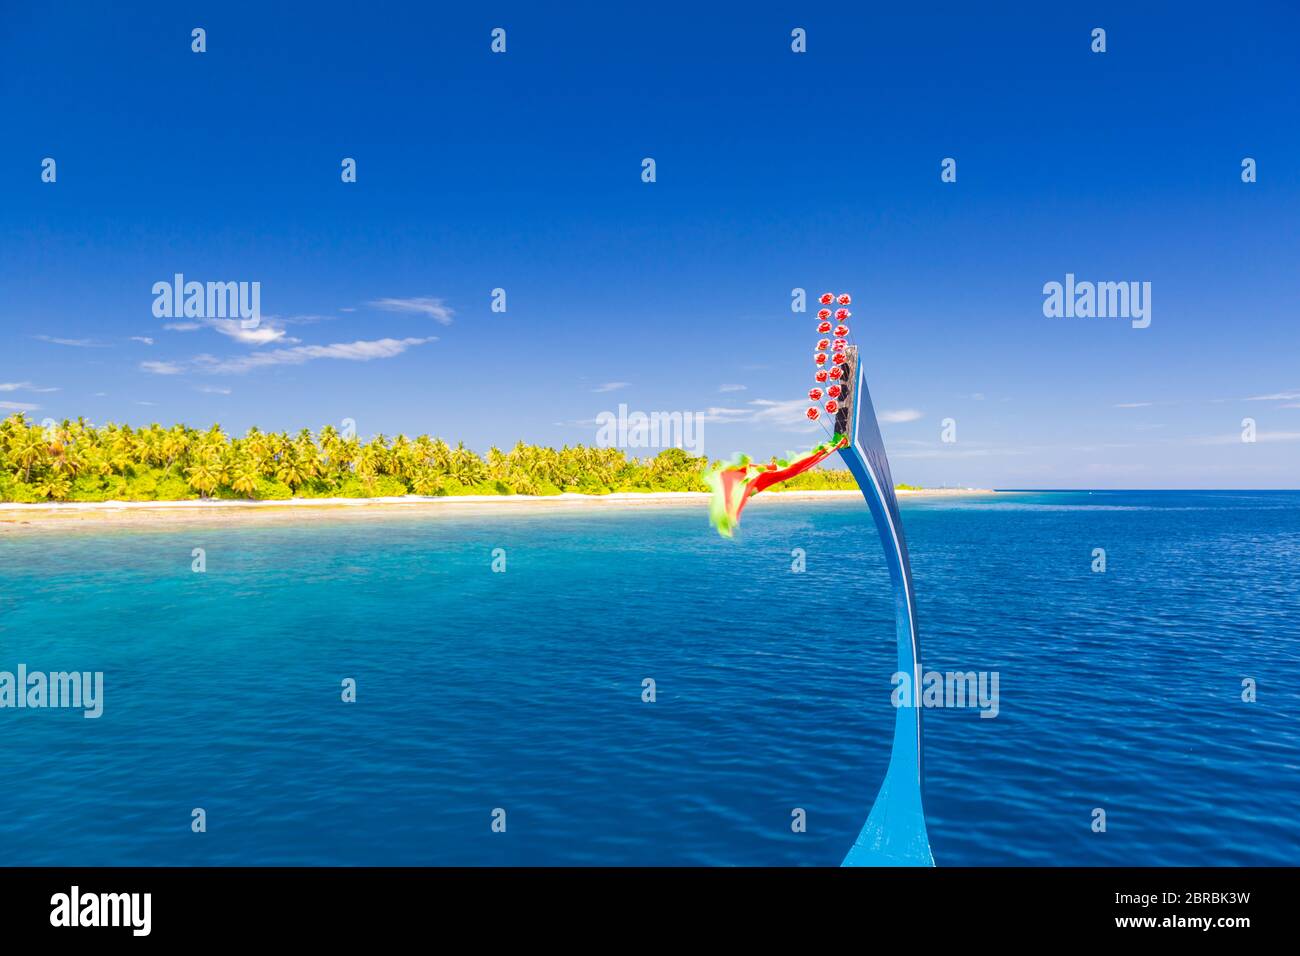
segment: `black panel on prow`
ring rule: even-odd
[[[858,354],[857,345],[849,345],[845,350],[846,361],[841,368],[843,373],[840,383],[842,387],[840,406],[837,411],[833,430],[834,434],[848,436],[852,441],[853,437],[850,433],[850,427],[854,397],[853,392],[857,379]]]

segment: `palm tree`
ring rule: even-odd
[[[200,492],[204,497],[211,495],[221,483],[222,477],[222,470],[219,455],[214,448],[209,446],[203,450],[198,458],[187,470],[188,482],[189,486]]]
[[[321,453],[322,470],[328,474],[336,474],[338,470],[336,457],[337,447],[340,441],[337,431],[333,425],[325,425],[320,430],[318,443]]]
[[[385,470],[387,464],[388,454],[384,441],[384,436],[378,435],[370,442],[361,448],[356,461],[356,472],[367,486],[373,485],[377,476]]]
[[[64,475],[70,479],[75,477],[82,467],[82,462],[75,450],[70,444],[65,433],[60,433],[61,439],[50,445],[48,449],[49,455],[49,466],[52,472]]]
[[[71,492],[71,483],[68,477],[63,473],[49,472],[35,484],[34,491],[38,496],[57,500],[66,499]]]
[[[451,451],[446,442],[439,438],[431,442],[430,462],[439,474],[446,474],[449,468],[451,456]]]
[[[134,459],[132,451],[133,443],[129,427],[121,427],[109,424],[106,436],[101,436],[101,441],[105,448],[106,460],[114,472],[124,475],[132,466]]]
[[[165,460],[164,476],[168,475],[174,463],[187,449],[189,442],[183,426],[176,425],[161,435],[158,441],[158,453]]]
[[[361,447],[358,439],[354,435],[337,444],[336,450],[338,461],[338,467],[336,474],[352,473],[356,471],[361,452]]]
[[[416,465],[412,445],[404,434],[399,434],[394,440],[389,455],[389,463],[390,473],[399,478],[406,479],[411,476]]]
[[[9,454],[11,461],[23,470],[23,482],[30,482],[32,467],[43,463],[50,452],[42,428],[32,426],[24,428],[11,446]]]
[[[433,495],[440,489],[441,484],[439,480],[430,470],[422,468],[418,470],[412,479],[411,484],[411,491],[418,495]]]
[[[509,461],[506,455],[494,445],[489,448],[486,461],[486,465],[489,478],[493,480],[504,481],[509,469]]]
[[[275,478],[293,489],[304,483],[309,477],[304,466],[297,453],[291,450],[285,453],[278,464]]]
[[[481,481],[487,476],[487,470],[483,462],[475,453],[464,446],[463,442],[459,442],[456,448],[451,454],[448,470],[450,477],[464,485],[472,485]]]
[[[231,489],[252,498],[261,475],[261,468],[255,459],[246,454],[237,460],[231,471]]]

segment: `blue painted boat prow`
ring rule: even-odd
[[[911,675],[911,692],[905,706],[898,706],[890,761],[884,780],[864,826],[843,861],[843,866],[933,866],[922,801],[923,758],[922,754],[919,647],[910,564],[891,473],[857,349],[849,347],[846,381],[853,384],[835,429],[851,438],[850,444],[839,451],[864,494],[879,533],[889,569],[896,614],[897,672]]]

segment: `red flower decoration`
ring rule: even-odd
[[[835,327],[834,331],[834,335],[838,337],[846,337],[849,333],[849,328],[845,325],[842,324]]]
[[[828,378],[828,372],[823,369],[819,369],[815,374],[814,379],[820,383],[825,383]]]
[[[851,312],[847,309],[842,308],[835,310],[835,318],[841,321],[848,320],[851,316]]]
[[[815,402],[820,400],[823,393],[820,388],[811,388],[808,393],[810,400]]]
[[[834,302],[834,295],[830,293],[825,293],[820,296],[819,302],[824,305],[828,305]]]
[[[839,295],[837,300],[840,305],[846,306],[852,303],[851,297],[848,293],[844,293]]]
[[[832,332],[832,324],[828,321],[822,321],[818,327],[818,333],[825,334]]]
[[[820,366],[825,364],[827,360],[827,356],[824,352],[815,353],[814,360],[816,364]]]
[[[838,404],[835,400],[830,400],[825,403],[825,409],[828,414],[834,414],[838,408]]]
[[[821,320],[828,320],[831,316],[831,311],[828,309],[822,309],[817,313],[817,317]]]
[[[818,341],[816,348],[819,350],[827,350],[830,346],[830,340],[823,338]]]
[[[840,380],[843,376],[842,370],[838,365],[829,371],[829,378],[833,380]]]
[[[819,410],[815,407],[808,407],[806,414],[809,420],[816,420],[819,415]]]
[[[831,398],[835,399],[839,398],[842,393],[842,389],[840,385],[836,384],[832,384],[827,390],[826,394]]]

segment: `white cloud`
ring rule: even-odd
[[[242,327],[241,321],[237,319],[218,319],[207,320],[214,330],[241,343],[259,346],[279,342],[286,344],[294,344],[301,341],[295,338],[287,338],[284,330],[275,326],[268,321],[263,321],[255,328],[247,329]]]
[[[779,427],[794,428],[798,430],[805,430],[810,427],[817,427],[807,419],[806,414],[809,403],[807,399],[801,399],[778,401],[759,399],[748,403],[755,408],[746,420],[751,422],[771,424]]]
[[[318,359],[330,359],[364,361],[394,357],[403,353],[409,348],[437,340],[435,336],[426,338],[385,339],[325,345],[310,345],[254,352],[244,356],[227,359],[218,359],[211,356],[199,356],[192,361],[196,369],[207,373],[228,374],[241,374],[257,368],[281,365],[297,365]]]
[[[244,328],[240,318],[205,318],[198,321],[185,321],[165,323],[163,329],[178,332],[190,332],[208,328],[246,345],[259,346],[275,343],[286,344],[297,344],[300,339],[288,337],[282,325],[286,323],[319,321],[319,317],[307,316],[281,319],[271,316],[263,316],[255,328]],[[139,337],[132,338],[153,345],[153,340]]]
[[[1248,397],[1246,401],[1291,401],[1300,399],[1300,391],[1285,391],[1270,394]]]
[[[1200,437],[1191,439],[1189,443],[1199,445],[1223,445],[1250,444],[1242,441],[1240,432],[1230,434]],[[1284,442],[1300,441],[1300,432],[1272,432],[1256,431],[1256,441],[1261,443]]]
[[[882,411],[878,416],[878,420],[882,423],[890,423],[890,424],[911,422],[923,418],[923,412],[915,409],[903,409],[899,410],[890,410]]]
[[[271,315],[263,315],[261,318],[264,323],[268,322],[274,325],[304,325],[335,321],[337,317],[312,314],[302,314],[289,316]]]
[[[32,338],[42,341],[63,346],[85,348],[103,348],[108,346],[90,339],[71,339],[47,336],[48,335],[36,335]]]
[[[746,385],[736,384],[723,384],[719,386],[718,391],[722,393],[734,392],[747,390]]]
[[[753,411],[748,409],[736,409],[721,407],[710,407],[704,413],[704,421],[710,423],[726,423],[749,420],[753,416]]]
[[[1149,402],[1131,402],[1127,403],[1119,403],[1114,405],[1115,408],[1138,408],[1151,407],[1155,403]]]
[[[25,391],[30,391],[40,393],[54,392],[60,390],[56,387],[39,387],[29,382],[17,382],[15,383],[0,383],[0,392]]]
[[[224,395],[228,395],[232,394],[232,389],[218,386],[204,385],[196,386],[195,390],[202,393]]]
[[[0,401],[0,409],[24,412],[37,410],[42,406],[35,404],[5,401]]]
[[[442,299],[429,297],[416,297],[412,298],[383,298],[365,303],[369,307],[392,312],[423,315],[445,325],[450,325],[455,311],[445,305]]]
[[[152,337],[142,336],[130,336],[131,341],[139,342],[149,346],[154,345],[154,340]]]
[[[591,390],[596,393],[602,393],[614,391],[629,387],[630,383],[626,382],[606,382]]]
[[[176,363],[163,361],[145,361],[140,363],[141,370],[160,375],[172,375],[181,374],[184,370],[183,366]]]

